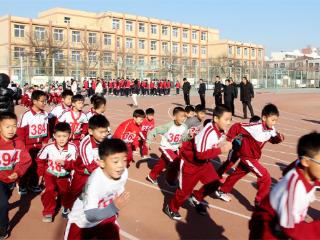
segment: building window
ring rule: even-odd
[[[262,50],[260,48],[258,51],[258,57],[261,58],[262,58]]]
[[[198,61],[195,59],[192,60],[192,65],[195,66],[199,65],[198,64]]]
[[[104,52],[103,57],[103,62],[107,64],[112,62],[112,53],[110,52]]]
[[[104,45],[111,45],[112,43],[111,35],[107,34],[104,34]]]
[[[126,57],[126,65],[129,65],[130,66],[134,64],[133,57],[134,56],[129,55],[127,56]]]
[[[71,58],[73,62],[80,62],[80,51],[72,51],[72,55]]]
[[[121,44],[121,42],[120,44],[121,40],[120,37],[117,37],[117,43],[116,41],[117,48],[120,48]]]
[[[138,60],[138,64],[141,66],[144,65],[145,62],[144,57],[145,56],[139,56]]]
[[[133,47],[133,39],[131,38],[126,38],[126,48],[128,49],[132,49]]]
[[[162,48],[163,52],[168,52],[168,42],[162,42]]]
[[[14,27],[14,36],[17,37],[24,37],[25,27],[26,26],[22,25],[15,24]]]
[[[188,37],[188,29],[184,29],[183,32],[183,38],[187,39]]]
[[[172,47],[172,51],[174,54],[178,53],[178,44],[177,43],[173,43]]]
[[[233,54],[233,47],[231,46],[229,46],[228,51],[229,56],[232,56]]]
[[[112,79],[112,72],[108,71],[104,71],[104,75],[103,73],[104,79],[108,79],[108,80]]]
[[[45,38],[45,28],[41,27],[35,27],[35,38],[38,40],[44,40]]]
[[[152,24],[151,27],[151,34],[157,34],[157,25]]]
[[[80,77],[80,70],[72,70],[71,72],[71,76],[75,79],[80,79],[81,75]]]
[[[70,24],[71,18],[69,17],[64,17],[64,23]]]
[[[244,56],[248,56],[248,49],[246,48],[244,48]]]
[[[157,50],[157,46],[155,45],[157,45],[157,41],[151,41],[151,50],[153,51]]]
[[[187,54],[188,52],[188,45],[187,44],[183,44],[183,54]]]
[[[174,27],[172,31],[173,37],[178,37],[178,28]]]
[[[239,47],[237,47],[237,55],[240,55],[241,53],[241,48]]]
[[[139,49],[145,49],[145,40],[139,40]]]
[[[17,59],[25,55],[24,54],[25,49],[21,47],[14,47],[14,58]]]
[[[96,44],[96,38],[97,34],[95,33],[89,33],[88,40],[89,40],[89,44]]]
[[[72,42],[75,43],[79,43],[80,41],[80,31],[72,31]]]
[[[186,66],[187,64],[188,66],[189,62],[187,58],[183,58],[185,59],[182,59],[182,65]]]
[[[166,35],[164,36],[168,35],[168,26],[162,26],[162,35]]]
[[[285,63],[280,63],[280,68],[285,68]]]
[[[35,51],[35,59],[39,61],[44,61],[45,59],[45,51],[44,49],[36,48]]]
[[[198,48],[196,45],[193,45],[192,48],[192,54],[197,54]]]
[[[197,32],[198,31],[194,30],[192,32],[192,40],[197,40]]]
[[[97,74],[97,72],[95,71],[89,71],[88,73],[88,77],[91,78],[96,78]]]
[[[251,56],[254,57],[255,57],[255,49],[253,47],[251,50]]]
[[[133,23],[130,21],[126,21],[126,31],[128,32],[132,32],[133,30]]]
[[[157,66],[157,57],[153,57],[152,55],[151,59],[151,63],[150,61],[151,66]]]
[[[53,32],[54,40],[57,41],[63,41],[63,29],[54,29]]]
[[[139,32],[145,32],[145,24],[143,23],[139,23]]]
[[[35,68],[34,69],[34,75],[39,76],[45,75],[45,69],[42,67],[37,67]]]
[[[206,47],[204,46],[202,46],[201,49],[201,53],[202,55],[206,55],[207,51]]]
[[[63,52],[63,50],[57,50],[54,54],[54,58],[56,61],[60,61],[64,59]]]
[[[207,65],[207,61],[204,59],[202,59],[201,62],[201,66],[204,67]]]
[[[120,20],[118,19],[112,19],[112,29],[120,29]]]
[[[206,41],[207,39],[207,33],[205,32],[201,32],[201,39],[202,41]]]
[[[94,52],[90,51],[89,53],[88,51],[88,61],[91,63],[93,63],[97,61],[97,56],[96,52]]]

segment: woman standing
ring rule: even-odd
[[[72,79],[71,82],[71,91],[72,91],[74,95],[76,95],[78,91],[78,88],[76,80]]]

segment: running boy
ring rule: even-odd
[[[142,122],[140,126],[140,142],[139,140],[140,145],[139,146],[141,150],[142,158],[148,158],[148,150],[149,150],[146,146],[146,141],[149,130],[150,132],[153,128],[154,129],[155,124],[154,119],[154,114],[155,112],[153,108],[149,108],[147,109],[146,110],[146,116]]]
[[[92,107],[86,114],[88,120],[94,115],[100,114],[104,114],[106,110],[106,99],[102,96],[97,95],[93,95],[90,100],[92,105]]]
[[[195,116],[191,117],[186,119],[185,123],[187,126],[189,130],[189,135],[194,137],[194,136],[198,134],[202,128],[203,122],[205,120],[206,116],[206,111],[204,107],[200,104],[195,107]]]
[[[320,233],[320,220],[318,219],[311,222],[306,222],[305,219],[309,205],[316,199],[315,195],[317,182],[320,181],[320,133],[314,132],[303,136],[299,139],[297,151],[299,161],[297,165],[287,172],[283,178],[274,186],[269,195],[264,198],[260,206],[256,208],[249,223],[250,234],[249,239],[319,239]]]
[[[127,147],[125,143],[119,139],[106,139],[99,145],[99,167],[93,171],[80,198],[77,199],[68,218],[69,218],[65,233],[64,240],[73,239],[120,239],[119,228],[117,221],[118,212],[126,205],[129,199],[129,193],[125,191],[124,187],[128,177],[128,170],[126,169]]]
[[[0,239],[4,239],[8,237],[9,217],[8,218],[9,206],[9,199],[11,196],[16,183],[18,179],[24,175],[28,168],[31,164],[31,158],[25,146],[24,142],[16,138],[17,124],[17,117],[14,113],[10,112],[2,112],[0,115],[0,143],[1,147],[0,156],[1,161],[0,162]]]
[[[57,123],[53,132],[54,141],[48,144],[41,149],[37,157],[39,182],[43,179],[46,187],[44,192],[41,197],[41,200],[44,208],[42,213],[43,215],[42,222],[52,222],[56,209],[58,198],[61,202],[63,209],[62,215],[66,217],[68,213],[68,209],[64,208],[65,198],[69,190],[70,182],[70,171],[72,170],[74,162],[77,158],[78,150],[75,144],[68,141],[71,133],[71,129],[69,123]]]
[[[273,104],[267,104],[262,111],[261,117],[262,121],[257,123],[237,123],[237,128],[233,131],[242,135],[241,146],[239,152],[240,161],[234,172],[230,174],[219,190],[218,189],[215,193],[217,197],[228,202],[232,199],[226,194],[230,193],[234,185],[243,177],[250,172],[251,172],[257,176],[257,183],[258,191],[255,200],[255,205],[258,206],[262,200],[269,192],[271,184],[271,178],[268,171],[257,161],[261,158],[263,146],[268,142],[275,144],[282,142],[284,138],[282,134],[276,132],[275,127],[279,117],[279,112],[277,107]],[[233,138],[237,136],[229,136]]]
[[[127,163],[127,167],[129,167],[131,162],[133,161],[133,153],[132,151],[134,150],[139,153],[140,150],[139,145],[139,138],[140,128],[139,128],[145,117],[145,112],[141,109],[136,109],[133,113],[133,118],[127,120],[121,123],[115,131],[113,136],[114,138],[118,138],[122,140],[127,144],[128,152]]]
[[[195,108],[191,105],[189,105],[185,107],[185,110],[187,119],[195,116]]]

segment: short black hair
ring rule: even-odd
[[[0,122],[7,119],[12,119],[17,120],[17,117],[15,113],[8,111],[3,111],[5,112],[0,112]]]
[[[226,112],[231,112],[231,109],[225,105],[223,104],[221,105],[220,105],[214,108],[213,113],[213,117],[215,117],[219,118]]]
[[[73,96],[74,95],[72,91],[68,89],[67,89],[63,91],[61,95],[62,98],[66,98],[68,96]]]
[[[204,106],[200,104],[199,104],[194,107],[196,108],[194,108],[196,113],[201,112],[205,112],[206,111]]]
[[[46,98],[46,93],[41,90],[34,90],[31,95],[31,100],[40,100],[38,99],[42,96],[45,96]]]
[[[173,116],[174,116],[180,112],[186,112],[185,109],[184,109],[181,107],[175,107],[173,110]]]
[[[108,128],[110,126],[110,122],[108,120],[105,116],[101,114],[97,114],[97,115],[92,116],[89,120],[88,126],[89,124],[89,129],[93,129],[92,130],[99,128]]]
[[[191,105],[187,105],[185,108],[185,112],[190,113],[191,112],[195,112],[195,108]]]
[[[154,115],[155,114],[155,110],[153,108],[149,108],[147,109],[146,110],[146,115]]]
[[[69,124],[69,123],[64,122],[61,122],[57,123],[54,127],[53,133],[55,133],[59,131],[60,132],[66,132],[70,134],[71,132],[71,128]]]
[[[139,118],[144,118],[146,116],[144,111],[141,109],[136,109],[133,113],[133,117],[136,118],[141,117]]]
[[[111,139],[106,138],[100,143],[99,148],[99,156],[101,160],[102,160],[110,156],[111,155],[118,153],[127,153],[128,151],[125,142],[120,139],[115,138],[111,138]]]
[[[255,115],[251,117],[249,121],[250,123],[259,122],[261,119],[259,116]]]
[[[301,158],[304,156],[312,158],[320,152],[320,133],[316,132],[312,132],[301,137],[298,142],[297,151],[299,158]]]
[[[93,105],[93,109],[97,109],[101,107],[102,105],[106,105],[106,99],[104,97],[96,95],[94,95],[91,99],[91,104]]]
[[[266,104],[262,110],[261,116],[267,116],[265,117],[272,116],[278,116],[280,115],[279,112],[278,108],[276,107],[277,106],[271,103],[268,103],[267,106]]]
[[[84,103],[85,99],[81,94],[77,94],[73,96],[72,97],[72,103],[74,103],[78,101],[83,101]]]
[[[231,80],[227,79],[224,81],[230,83],[230,81]]]
[[[213,121],[210,119],[206,119],[203,123],[203,127],[204,127],[209,123]]]

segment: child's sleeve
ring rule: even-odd
[[[226,136],[227,137],[227,141],[231,141],[235,138],[240,134],[241,124],[242,123],[236,123],[232,125],[229,130]]]
[[[283,140],[284,142],[284,135],[278,132],[277,131],[276,136],[270,138],[269,142],[273,144],[277,144],[282,142]]]
[[[39,177],[44,175],[46,164],[47,166],[48,154],[47,148],[45,145],[40,151],[37,156],[36,160],[37,164],[37,173]]]
[[[19,161],[15,166],[13,171],[17,173],[19,177],[22,177],[30,166],[32,161],[29,153],[26,149],[24,143],[21,149]]]
[[[82,125],[82,134],[86,135],[88,132],[88,127],[89,127],[88,123],[88,119],[86,115],[84,113],[84,119]]]
[[[19,123],[19,126],[18,126],[16,134],[18,139],[22,140],[24,144],[27,137],[27,133],[28,123],[27,119],[24,114],[21,119]]]
[[[184,124],[185,128],[185,130],[182,135],[182,142],[188,141],[192,139],[192,137],[189,133],[187,125]]]
[[[219,140],[215,139],[216,137],[211,134],[207,135],[209,136],[204,135],[204,136],[197,135],[196,139],[195,137],[195,142],[196,156],[199,160],[214,159],[218,157],[221,153],[221,150],[216,143]]]
[[[67,112],[64,112],[58,119],[57,117],[57,122],[66,122],[66,114],[65,113]]]
[[[70,157],[67,157],[65,160],[64,166],[63,166],[66,170],[70,171],[74,169],[74,165],[79,156],[79,151],[77,146],[74,146],[74,150],[70,151]]]
[[[90,173],[91,173],[99,166],[93,158],[92,160],[91,154],[88,154],[90,150],[91,152],[92,150],[93,149],[84,147],[80,149],[80,156],[85,167],[89,172]]]
[[[170,128],[172,126],[172,122],[169,122],[169,123],[159,126],[150,131],[147,136],[147,143],[150,145],[153,139],[159,134],[165,134]]]

